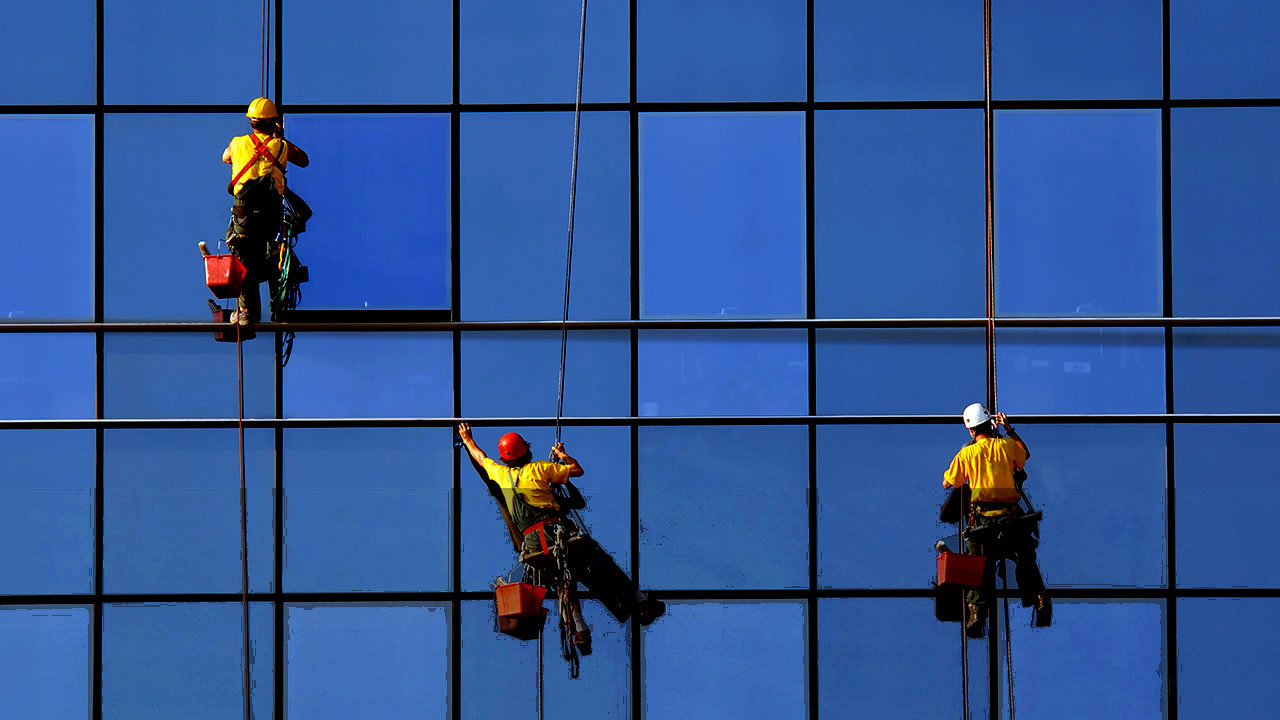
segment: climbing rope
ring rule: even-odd
[[[237,321],[236,328],[238,407],[238,430],[240,497],[242,608],[244,708],[244,720],[249,720],[251,711],[250,658],[250,644],[248,582],[247,513],[245,470],[244,394],[243,349],[242,326]]]
[[[963,706],[962,716],[963,720],[969,720],[970,701],[969,696],[969,681],[967,643],[968,607],[966,594],[963,590],[960,594],[961,604],[961,620],[962,684]],[[961,511],[958,525],[959,531],[958,540],[959,550],[963,553],[965,543],[964,534],[968,510],[967,505],[967,492],[961,492]]]
[[[555,442],[559,443],[561,438],[567,345],[567,324],[569,319],[572,252],[573,248],[579,149],[583,75],[585,52],[585,43],[587,0],[582,0],[581,11],[576,90],[569,199],[566,262],[559,370],[555,432]]]
[[[1009,720],[1014,720],[1015,716],[1013,676],[1012,646],[1007,577],[1006,573],[1007,567],[1005,559],[1001,559],[1000,572],[1002,581],[1003,599],[1003,609],[1005,629],[1005,641],[1007,681],[1009,704]]]
[[[262,0],[261,48],[260,92],[258,97],[267,97],[268,87],[269,24],[269,19],[268,0]]]
[[[242,611],[243,720],[251,720],[251,658],[249,605],[246,476],[244,413],[243,326],[237,321],[236,329],[238,432],[240,503]],[[268,0],[262,0],[261,34],[260,97],[266,97],[268,90],[269,17]],[[238,312],[245,311],[237,307]]]

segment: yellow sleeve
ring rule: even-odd
[[[538,469],[538,477],[549,483],[563,484],[568,481],[570,471],[569,466],[559,464],[546,461],[538,461],[536,465]]]
[[[1022,469],[1024,466],[1027,459],[1027,453],[1024,447],[1019,443],[1011,439],[1009,441],[1013,447],[1012,456],[1014,469]]]
[[[956,454],[947,470],[944,473],[944,478],[943,483],[944,487],[951,487],[964,484],[967,480],[963,470],[963,466],[961,462],[963,451]]]
[[[492,459],[486,456],[481,464],[491,480],[498,484],[501,487],[508,487],[509,483],[504,482],[506,476],[505,467]]]

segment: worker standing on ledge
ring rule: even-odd
[[[501,490],[516,529],[523,537],[522,555],[547,551],[554,526],[559,525],[562,531],[575,532],[579,529],[563,513],[552,491],[552,484],[566,484],[571,477],[580,477],[585,473],[578,461],[567,454],[561,442],[550,451],[562,464],[545,461],[533,461],[530,446],[519,433],[509,432],[500,438],[498,445],[501,464],[489,458],[474,441],[469,424],[461,423],[458,427],[459,437],[473,461]],[[624,622],[634,612],[639,623],[647,627],[665,612],[665,603],[646,596],[607,553],[591,540],[584,554],[570,558],[572,575],[598,595],[600,601],[619,622]],[[571,609],[574,623],[573,642],[583,656],[591,654],[591,636],[577,604]]]
[[[1052,607],[1036,560],[1037,534],[1036,524],[1013,522],[1025,513],[1019,505],[1022,495],[1014,472],[1022,471],[1030,454],[1025,443],[1011,426],[1004,412],[992,416],[981,403],[973,403],[964,409],[963,420],[973,440],[958,452],[944,474],[943,487],[968,486],[970,494],[970,552],[988,557],[981,587],[967,593],[968,613],[966,632],[972,638],[981,638],[994,584],[996,564],[1002,558],[1012,559],[1016,564],[1016,578],[1024,607],[1035,606],[1035,626],[1044,628],[1051,624]],[[1005,429],[1009,437],[1003,437],[996,431],[997,426]]]
[[[306,167],[310,160],[303,150],[284,139],[280,117],[274,104],[268,98],[257,98],[251,102],[246,113],[254,132],[233,138],[222,154],[222,161],[232,165],[232,179],[227,188],[234,197],[231,222],[226,237],[227,245],[246,268],[246,276],[232,321],[244,326],[261,319],[261,304],[258,285],[266,279],[273,297],[277,292],[278,275],[271,271],[275,264],[273,243],[280,229],[283,210],[282,199],[287,191],[285,179],[286,163],[290,162],[299,167]]]

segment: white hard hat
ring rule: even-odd
[[[981,425],[989,421],[991,417],[985,406],[980,403],[974,403],[967,406],[963,412],[963,420],[965,427],[971,429]]]

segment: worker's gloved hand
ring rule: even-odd
[[[565,454],[563,443],[556,443],[551,449],[552,454],[559,460],[564,460],[567,456],[566,452]]]
[[[472,435],[470,427],[467,423],[459,423],[457,430],[460,438],[465,442],[471,440]]]

